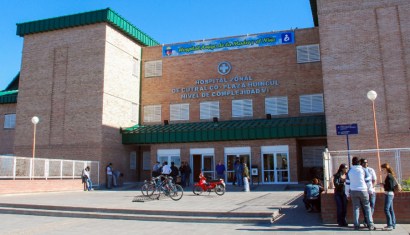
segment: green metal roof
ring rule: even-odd
[[[152,125],[142,126],[138,125],[122,130],[122,144],[147,144],[170,143],[201,142],[239,140],[267,139],[286,138],[309,137],[326,136],[326,130],[325,115],[319,116],[311,116],[297,117],[250,120],[237,120],[213,122],[182,123],[163,125]]]
[[[0,104],[15,103],[17,103],[17,100],[18,90],[9,90],[7,91],[0,91]]]
[[[22,36],[30,34],[38,33],[67,28],[87,25],[99,23],[106,22],[128,35],[132,38],[141,43],[147,46],[152,46],[160,44],[155,40],[139,29],[130,23],[118,14],[109,8],[105,9],[94,11],[59,17],[35,21],[17,24],[17,35]]]

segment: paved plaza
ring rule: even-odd
[[[142,193],[134,187],[124,190],[97,190],[89,192],[78,191],[71,192],[40,193],[5,195],[0,195],[0,206],[1,234],[78,234],[82,233],[91,234],[147,234],[164,232],[166,234],[300,234],[344,234],[352,232],[356,234],[410,234],[410,224],[401,224],[393,231],[370,231],[365,230],[355,231],[351,228],[340,228],[335,224],[322,224],[319,213],[307,213],[304,208],[302,200],[302,190],[298,188],[290,189],[284,186],[275,188],[263,186],[253,187],[252,192],[247,193],[229,185],[226,195],[218,196],[213,192],[196,197],[188,188],[180,201],[173,201],[167,198],[134,202]],[[272,214],[274,218],[273,224],[266,215]],[[257,222],[252,222],[251,217],[260,218]],[[380,228],[385,225],[377,224]],[[212,221],[215,217],[218,221]]]

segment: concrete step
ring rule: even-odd
[[[77,207],[60,206],[40,205],[16,204],[0,203],[0,213],[11,214],[19,214],[45,216],[65,217],[86,218],[111,219],[131,220],[154,221],[185,222],[230,223],[271,223],[276,219],[280,217],[280,213],[279,209],[273,210],[273,212],[206,212],[184,211],[168,211],[146,210],[116,209],[99,208]]]

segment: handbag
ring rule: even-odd
[[[401,192],[402,190],[401,184],[399,184],[399,183],[395,177],[394,176],[395,183],[394,188],[394,192]]]

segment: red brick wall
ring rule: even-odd
[[[70,179],[58,180],[60,179],[54,180],[55,179],[49,180],[39,180],[0,180],[0,194],[9,194],[22,193],[45,192],[49,192],[72,191],[79,191],[83,190],[83,185],[80,179]]]
[[[406,0],[337,0],[318,0],[318,12],[323,79],[329,150],[334,151],[346,149],[345,138],[336,135],[335,124],[357,123],[359,127],[359,134],[350,136],[350,149],[376,149],[374,134],[372,104],[366,95],[369,90],[375,90],[378,94],[375,104],[376,116],[379,134],[379,148],[400,148],[409,147],[410,129],[410,94],[409,90],[410,82],[408,70],[410,63],[409,57],[410,53],[409,45],[410,39],[410,2]]]
[[[397,222],[398,223],[410,223],[410,192],[402,192],[398,193],[395,193],[394,202],[394,210]],[[323,223],[328,224],[337,224],[336,205],[333,192],[327,193],[323,193],[321,199],[322,210],[321,213]],[[384,212],[384,201],[385,197],[384,193],[377,193],[376,200],[376,204],[374,213],[373,218],[374,222],[378,224],[386,224],[386,218]],[[347,207],[347,220],[349,224],[352,224],[352,205],[350,200]],[[362,221],[363,215],[361,211],[361,217],[360,221]]]
[[[13,148],[15,132],[15,129],[4,129],[5,115],[8,114],[15,114],[16,112],[16,105],[17,104],[14,103],[10,104],[1,104],[0,107],[0,154],[11,154],[14,152]]]

